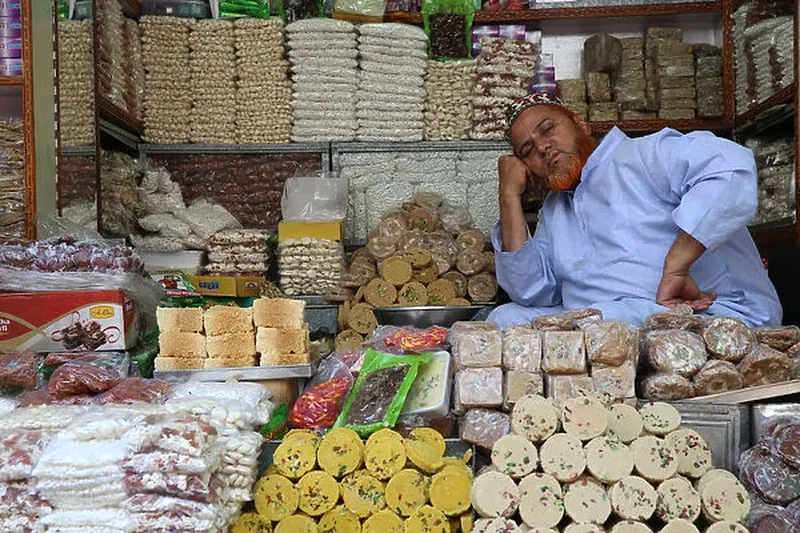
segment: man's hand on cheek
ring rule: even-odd
[[[498,162],[499,184],[500,193],[501,197],[518,198],[524,193],[529,180],[529,172],[522,160],[513,155],[501,156]]]

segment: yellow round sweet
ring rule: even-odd
[[[313,441],[317,442],[320,440],[320,436],[315,432],[311,430],[305,429],[292,429],[286,433],[281,440],[284,442],[290,442],[296,440],[309,441]]]
[[[440,456],[444,456],[446,449],[446,444],[442,435],[434,429],[425,427],[419,427],[421,428],[416,428],[411,431],[410,436],[412,439],[421,441],[432,447]]]
[[[405,522],[404,527],[404,533],[449,533],[449,523],[446,516],[440,511],[428,505],[426,505],[416,510]]]
[[[403,439],[402,435],[395,431],[387,428],[383,428],[370,435],[366,442],[367,447],[371,446],[378,442],[388,438],[389,439],[396,440],[402,444],[404,439]]]
[[[363,522],[362,533],[404,533],[403,520],[393,512],[388,510],[384,510],[373,515]]]
[[[407,517],[416,509],[427,503],[427,490],[425,477],[417,471],[412,469],[404,469],[392,477],[387,485],[385,494],[387,506],[390,510],[402,516]]]
[[[443,466],[440,472],[453,471],[464,473],[472,479],[474,475],[472,468],[461,460],[457,458],[449,457],[444,457],[443,460]]]
[[[328,473],[320,471],[313,471],[304,475],[297,484],[298,500],[298,506],[300,510],[311,516],[316,516],[321,515],[335,507],[338,502],[340,493],[339,486],[335,479]]]
[[[344,506],[340,505],[324,514],[319,521],[318,526],[319,533],[360,533],[361,529],[361,525],[358,517]]]
[[[302,515],[294,515],[283,519],[277,525],[274,531],[276,533],[318,533],[317,523],[310,517]]]
[[[273,463],[280,474],[292,479],[297,479],[314,469],[316,462],[316,453],[318,442],[317,438],[311,439],[304,435],[297,435],[289,440],[284,440],[275,451],[273,457]]]
[[[273,521],[279,521],[291,515],[297,510],[298,504],[298,494],[293,485],[287,478],[279,475],[268,475],[263,477],[256,483],[254,493],[254,499],[257,512],[266,519]]]
[[[375,477],[382,480],[390,479],[394,475],[405,467],[407,458],[405,448],[402,441],[399,441],[393,438],[383,438],[371,444],[368,442],[364,452],[364,461],[366,469]]]
[[[320,467],[329,474],[336,477],[341,477],[351,473],[361,466],[363,458],[364,446],[359,435],[351,429],[345,428],[337,428],[329,432],[321,442],[317,452],[317,459]]]
[[[433,476],[430,488],[430,501],[432,506],[449,516],[457,516],[467,511],[470,507],[471,502],[470,497],[472,485],[472,480],[464,471],[455,470],[459,467],[447,467],[451,470],[441,472]]]
[[[386,505],[384,484],[370,475],[360,475],[356,479],[344,484],[342,489],[344,505],[352,512],[360,518],[364,518],[373,514],[383,509]]]
[[[240,515],[236,522],[232,525],[231,533],[272,533],[272,524],[270,520],[254,512],[247,512]]]
[[[437,452],[433,447],[419,440],[407,440],[405,443],[405,448],[408,459],[418,468],[424,472],[430,474],[439,471],[444,465],[442,455]]]
[[[471,511],[461,515],[459,520],[460,524],[461,532],[464,533],[471,533],[474,523],[474,517]]]

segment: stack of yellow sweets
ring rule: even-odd
[[[260,366],[292,365],[309,363],[310,338],[308,325],[305,319],[305,301],[275,298],[260,298],[254,302],[253,308],[255,324],[257,328],[256,339],[256,349],[261,355]]]
[[[471,457],[444,457],[445,441],[439,433],[429,428],[419,428],[412,431],[408,439],[389,429],[382,429],[370,436],[365,445],[357,433],[347,428],[336,428],[321,438],[310,430],[294,430],[289,432],[274,453],[273,464],[255,486],[255,512],[244,513],[233,527],[232,533],[252,533],[270,530],[275,522],[274,533],[433,533],[470,532],[472,525],[470,497],[473,473],[468,464]]]

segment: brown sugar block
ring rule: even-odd
[[[202,334],[194,332],[168,331],[162,331],[159,336],[159,354],[166,357],[189,358],[206,358],[206,342],[205,338]]]
[[[208,369],[215,368],[239,368],[256,366],[257,358],[255,355],[246,355],[248,356],[234,357],[209,357],[204,360],[204,368]]]
[[[427,286],[428,296],[428,300],[431,305],[443,306],[456,297],[454,286],[449,280],[444,279],[440,279],[431,283]]]
[[[456,266],[458,271],[468,276],[476,274],[484,270],[486,257],[484,255],[482,251],[478,251],[474,249],[466,249],[458,254],[456,261]]]
[[[305,302],[301,300],[282,299],[272,298],[259,298],[253,303],[254,323],[256,327],[287,328],[301,328],[305,323]]]
[[[482,252],[486,245],[486,240],[483,232],[477,229],[469,229],[471,230],[462,231],[455,240],[459,251],[463,251],[468,249]]]
[[[587,83],[588,102],[591,104],[599,102],[609,102],[611,99],[611,88],[609,75],[605,73],[595,72],[589,72],[586,75]]]
[[[378,261],[386,259],[392,256],[396,250],[395,242],[390,238],[379,234],[370,236],[367,243],[366,250],[368,257],[374,261]]]
[[[441,278],[446,279],[452,283],[455,291],[456,298],[464,298],[467,293],[467,278],[464,274],[454,271],[445,273]]]
[[[203,308],[189,308],[185,307],[177,308],[172,308],[158,307],[156,311],[157,321],[159,330],[164,331],[203,332]]]
[[[589,117],[591,121],[603,122],[604,121],[614,121],[618,120],[618,104],[615,102],[596,102],[589,105]]]
[[[473,305],[466,299],[464,298],[453,298],[455,299],[451,300],[446,304],[449,306],[469,306]]]
[[[253,312],[252,308],[232,307],[219,305],[211,307],[204,312],[203,319],[205,331],[207,335],[219,335],[231,333],[245,333],[254,331],[253,320]]]
[[[259,328],[256,337],[256,347],[258,352],[263,354],[276,351],[283,354],[300,354],[308,352],[310,342],[309,335],[309,331],[307,327],[301,328]]]
[[[205,358],[166,357],[162,356],[158,356],[155,360],[155,371],[166,371],[187,370],[200,369],[204,367]]]
[[[565,79],[556,82],[559,96],[564,102],[573,103],[585,103],[587,98],[586,93],[586,82],[582,79]]]
[[[432,256],[429,251],[418,247],[410,248],[402,252],[400,256],[410,264],[414,268],[423,268],[431,264],[432,260]]]
[[[473,276],[468,279],[468,294],[473,302],[492,302],[495,298],[497,290],[497,283],[495,277],[491,274],[487,272],[483,272]]]
[[[412,277],[412,268],[410,263],[402,257],[395,256],[387,259],[382,263],[381,274],[384,279],[395,286],[401,286],[409,282]]]
[[[351,304],[350,301],[345,301],[339,306],[337,314],[337,325],[339,330],[343,330],[347,329],[348,316],[349,314]]]
[[[365,289],[365,298],[368,303],[375,307],[383,307],[388,306],[396,301],[397,291],[393,285],[385,280],[380,278],[375,278],[368,283]]]
[[[422,283],[416,282],[409,282],[400,289],[398,293],[398,302],[403,305],[414,306],[423,306],[427,304],[428,300],[428,293],[426,287]]]
[[[759,345],[739,363],[737,367],[741,374],[744,380],[745,386],[750,387],[792,380],[792,367],[791,360],[784,354],[765,345]]]
[[[432,232],[436,229],[437,223],[437,218],[432,210],[424,207],[418,207],[411,211],[409,218],[409,224],[411,229],[417,229],[426,232]]]
[[[254,332],[248,333],[233,333],[211,336],[206,336],[206,350],[209,357],[239,357],[249,355],[256,355]]]
[[[656,46],[656,55],[661,58],[665,58],[693,56],[693,45],[689,43],[663,41],[665,42],[659,42]]]
[[[262,353],[259,360],[259,366],[264,367],[291,365],[300,365],[310,363],[311,359],[309,353],[290,354],[273,351],[273,352]]]
[[[658,118],[665,120],[674,120],[691,119],[695,118],[695,109],[691,108],[692,109],[686,108],[688,109],[660,109],[658,112]]]
[[[584,72],[612,72],[617,69],[621,59],[622,47],[620,40],[606,33],[600,33],[591,37],[584,42]]]
[[[421,283],[426,284],[434,282],[438,277],[438,268],[434,265],[430,265],[421,269],[414,271],[413,276],[413,280]]]
[[[377,321],[374,315],[372,306],[365,303],[360,303],[355,305],[351,308],[348,320],[348,325],[355,331],[363,335],[370,334],[377,326]]]
[[[346,351],[347,350],[358,350],[362,348],[364,340],[360,334],[351,329],[345,329],[336,336],[335,341],[335,346],[336,350]]]

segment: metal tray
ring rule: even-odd
[[[190,381],[223,382],[233,379],[244,381],[260,381],[286,379],[305,379],[313,376],[316,370],[317,362],[311,364],[301,365],[290,365],[267,367],[249,367],[222,369],[207,369],[164,371],[155,371],[153,377],[173,381]]]
[[[455,322],[472,320],[483,308],[482,306],[421,306],[417,307],[385,307],[375,308],[373,311],[379,325],[410,326],[421,328],[426,328],[436,325],[450,328]]]
[[[469,463],[470,467],[475,470],[476,453],[473,445],[459,439],[445,439],[446,446],[445,455],[463,457],[470,449],[473,453]],[[259,456],[258,465],[259,477],[272,465],[274,452],[281,443],[279,440],[271,440],[264,443]]]
[[[711,395],[683,400],[687,402],[693,403],[736,404],[749,403],[769,399],[800,394],[800,380],[795,380],[779,383],[753,387]]]

